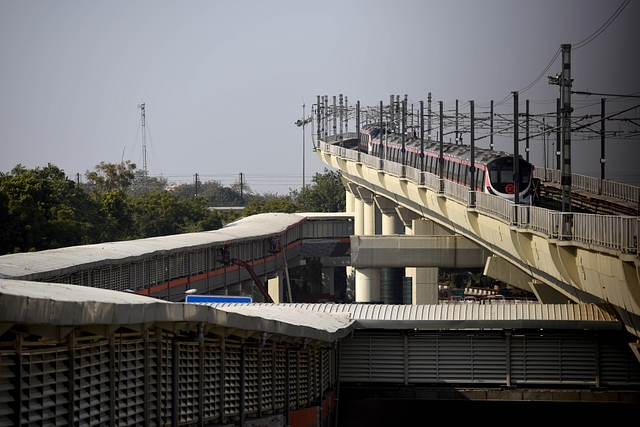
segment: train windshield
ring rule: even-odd
[[[512,157],[503,157],[494,160],[488,163],[487,167],[492,187],[499,192],[510,192],[514,182],[514,165]],[[520,167],[521,182],[524,187],[528,186],[531,178],[531,165],[523,159],[520,159],[519,169]]]

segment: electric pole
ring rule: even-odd
[[[142,146],[143,168],[144,176],[147,176],[146,141],[146,122],[145,103],[137,105],[141,110],[142,135]]]

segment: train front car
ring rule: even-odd
[[[515,173],[514,168],[514,160],[512,156],[503,156],[490,161],[486,164],[487,172],[487,179],[486,192],[514,201],[515,197],[516,187],[514,177]],[[519,203],[530,203],[532,195],[533,167],[530,163],[519,157],[519,173],[520,177],[519,192]]]

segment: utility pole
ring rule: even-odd
[[[459,105],[459,101],[460,100],[456,99],[455,104],[455,145],[459,144],[459,124],[458,119]]]
[[[333,108],[332,112],[333,118],[333,135],[335,136],[337,132],[337,124],[336,119],[337,121],[336,112],[336,97],[334,94],[333,99]]]
[[[525,126],[526,132],[526,145],[525,149],[526,155],[526,161],[529,162],[529,154],[530,150],[529,133],[529,101],[527,98],[526,103],[526,128]]]
[[[471,160],[470,165],[470,190],[470,198],[469,203],[470,207],[475,207],[476,197],[476,179],[475,174],[476,170],[475,165],[475,123],[474,102],[472,99],[470,102],[470,118],[471,122],[470,137],[470,156]]]
[[[561,101],[562,107],[562,179],[561,183],[562,189],[562,212],[571,212],[571,108],[571,44],[562,44],[562,51]],[[564,222],[563,235],[570,235],[571,227],[570,217],[566,217]]]
[[[427,137],[429,141],[431,141],[432,135],[432,111],[431,107],[432,101],[432,95],[429,91],[428,95],[428,99],[427,102],[428,110],[427,114],[428,118],[428,122]]]
[[[146,143],[146,121],[145,104],[144,102],[138,105],[141,110],[142,135],[142,146],[143,168],[144,176],[147,177]]]
[[[303,121],[302,128],[302,191],[304,191],[305,185],[305,126],[306,122],[305,113],[305,105],[304,100],[302,106],[303,113],[302,117]]]
[[[605,180],[605,164],[606,160],[605,153],[605,103],[606,99],[602,97],[601,102],[601,157],[600,155],[601,172],[600,194],[602,194],[602,187],[603,183],[601,182]]]
[[[195,197],[199,196],[198,195],[198,191],[199,177],[197,172],[195,175]]]
[[[348,98],[346,95],[344,98],[344,107],[345,125],[345,133],[348,133]]]
[[[556,108],[557,112],[556,121],[556,130],[557,128],[556,135],[556,170],[559,171],[561,170],[561,99],[557,97]]]
[[[321,136],[322,134],[321,110],[321,96],[317,94],[317,100],[316,121],[317,127],[316,134],[316,138],[319,142],[322,138]]]
[[[440,117],[439,130],[439,167],[438,165],[440,182],[439,188],[439,192],[444,192],[443,184],[444,186],[443,180],[444,176],[443,169],[444,164],[443,151],[443,101],[439,101],[439,113]]]
[[[494,146],[493,137],[494,139],[494,100],[491,100],[490,105],[490,142],[489,147],[490,145],[490,150],[493,150]]]
[[[519,169],[519,124],[518,120],[519,118],[518,91],[513,91],[514,105],[514,152],[513,156],[514,166],[514,173],[513,177],[514,183],[514,203],[517,204],[519,203],[520,182]]]
[[[420,154],[420,168],[421,172],[425,172],[424,151],[424,104],[423,100],[420,100],[420,145],[421,149]],[[423,176],[421,173],[421,184],[423,184]]]
[[[241,172],[239,173],[240,183],[240,191],[241,199],[244,203],[243,192],[243,173]]]
[[[358,152],[360,152],[360,137],[361,139],[360,129],[361,125],[360,120],[360,101],[358,100],[356,104],[356,131],[358,144],[357,149]]]
[[[402,143],[402,165],[406,167],[406,122],[407,104],[406,95],[404,100],[402,103],[402,108],[401,115],[402,113],[401,121],[402,135],[401,139]]]

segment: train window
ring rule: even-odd
[[[513,182],[513,170],[511,169],[505,169],[503,168],[500,172],[500,182],[503,183],[509,182]]]
[[[489,170],[490,180],[490,181],[494,183],[498,183],[498,170],[494,168],[493,168]]]

